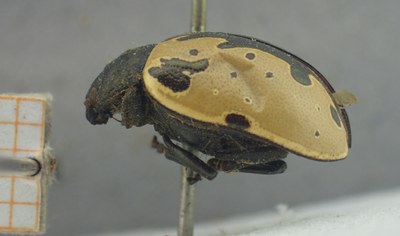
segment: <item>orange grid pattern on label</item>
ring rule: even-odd
[[[0,95],[0,151],[6,155],[15,158],[24,158],[33,157],[42,162],[42,158],[45,141],[45,128],[46,98],[40,98],[22,97],[11,95]],[[41,174],[34,177],[26,177],[16,176],[0,177],[0,232],[31,233],[36,233],[41,231],[41,215],[42,197]]]

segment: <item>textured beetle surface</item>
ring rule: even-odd
[[[201,33],[179,36],[160,43],[152,50],[143,71],[143,76],[146,88],[149,94],[164,106],[180,114],[204,122],[241,129],[245,132],[258,136],[293,152],[312,159],[329,161],[342,159],[347,156],[350,143],[350,130],[345,112],[335,101],[332,96],[333,90],[326,80],[313,67],[289,53],[261,41],[245,37],[221,33]],[[176,71],[180,71],[181,76],[174,76]]]

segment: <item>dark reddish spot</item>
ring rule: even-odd
[[[247,59],[252,60],[255,58],[255,54],[253,53],[247,53],[246,56]]]
[[[189,54],[193,56],[197,56],[199,52],[197,49],[191,49],[189,52]]]
[[[232,114],[228,114],[225,118],[225,120],[229,127],[230,126],[235,128],[244,129],[248,128],[250,127],[250,123],[245,116],[239,114],[231,113]]]
[[[237,78],[237,72],[231,72],[230,74],[231,78]]]

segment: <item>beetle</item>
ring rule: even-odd
[[[349,93],[345,96],[336,92],[322,74],[302,59],[280,48],[263,41],[250,37],[226,33],[212,32],[203,32],[178,35],[157,44],[152,44],[129,50],[107,65],[88,90],[84,104],[86,108],[86,117],[92,125],[104,124],[116,114],[121,114],[121,124],[128,128],[151,124],[162,137],[164,145],[153,139],[153,145],[169,159],[189,168],[198,174],[196,181],[203,177],[210,180],[217,176],[217,171],[274,174],[285,172],[286,164],[283,160],[289,152],[314,160],[325,161],[341,160],[345,158],[351,145],[351,135],[349,119],[343,106],[356,99]],[[212,158],[205,162],[188,149],[188,147]]]

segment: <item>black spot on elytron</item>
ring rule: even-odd
[[[320,134],[319,130],[316,130],[315,132],[315,136],[318,137],[320,136]]]
[[[197,49],[191,49],[189,52],[189,54],[193,56],[197,56],[199,52]]]
[[[228,126],[241,129],[245,129],[250,127],[250,123],[245,116],[239,114],[231,113],[232,114],[228,114],[225,118],[225,120],[228,125]]]
[[[177,58],[167,59],[161,58],[160,61],[162,62],[161,67],[153,67],[148,70],[149,74],[156,79],[162,84],[170,89],[174,92],[180,92],[184,91],[188,89],[190,85],[190,81],[191,77],[183,73],[184,71],[189,72],[190,75],[204,71],[207,69],[209,64],[207,59],[202,59],[197,61],[191,62],[183,60]]]
[[[322,74],[320,73],[314,68],[309,64],[296,56],[280,48],[263,41],[250,37],[224,33],[220,33],[205,32],[201,33],[196,33],[185,35],[177,39],[180,41],[189,40],[194,38],[209,37],[214,37],[223,38],[227,40],[227,41],[220,44],[217,47],[221,49],[238,48],[236,47],[247,48],[251,48],[260,50],[273,55],[285,61],[291,65],[291,71],[293,78],[300,83],[304,85],[311,85],[311,81],[308,76],[310,74],[314,75],[319,81],[323,84],[327,91],[334,92],[332,87]],[[255,57],[254,53],[248,53],[246,57],[251,54]],[[247,58],[251,60],[255,58]]]
[[[251,104],[252,103],[252,99],[248,97],[246,97],[242,100],[247,104]]]
[[[336,109],[331,105],[330,104],[330,109],[332,117],[336,124],[340,127],[341,127],[341,123],[339,115]]]
[[[245,47],[260,50],[273,55],[291,64],[294,60],[303,65],[309,70],[309,74],[314,75],[316,79],[320,82],[329,93],[333,93],[335,92],[333,88],[324,76],[317,70],[307,62],[293,54],[285,50],[262,40],[247,36],[226,33],[218,32],[201,32],[197,33],[190,33],[182,35],[176,39],[179,41],[183,41],[200,38],[221,38],[227,40],[216,47],[222,49],[236,48],[238,47],[242,48]],[[343,108],[340,111],[343,118],[344,124],[347,132],[348,138],[348,146],[351,147],[351,129],[347,113]]]
[[[267,72],[265,76],[267,78],[272,78],[273,77],[273,73],[271,72]]]
[[[311,71],[302,64],[296,61],[292,61],[291,66],[291,74],[294,79],[301,84],[307,86],[311,85],[311,81],[309,77],[310,72]]]
[[[231,78],[237,78],[237,72],[231,72],[230,74]]]
[[[253,60],[255,58],[255,54],[253,53],[247,53],[245,57],[250,60]]]

